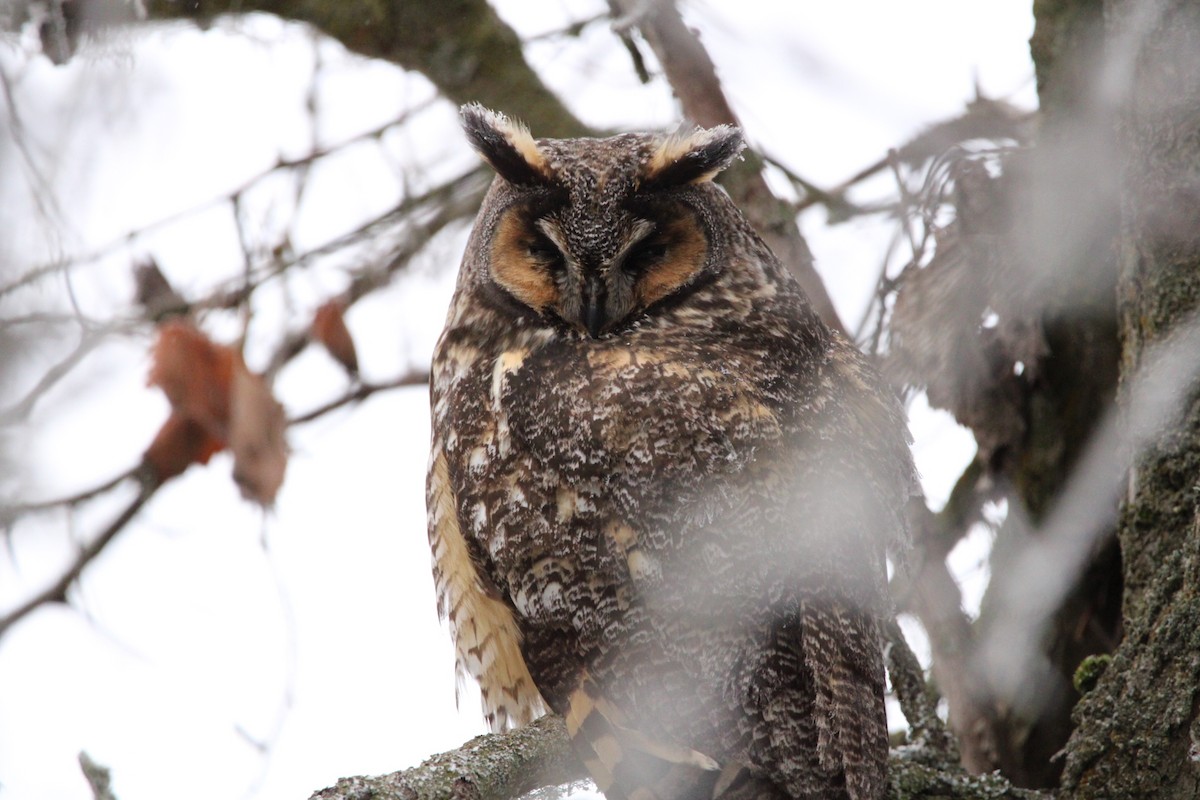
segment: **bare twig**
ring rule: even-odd
[[[137,496],[97,537],[81,549],[72,563],[52,585],[35,595],[0,619],[0,638],[11,627],[29,614],[44,605],[57,602],[67,603],[67,592],[86,567],[95,559],[155,493],[161,484],[146,471],[138,471],[140,486]]]
[[[392,380],[381,383],[363,383],[341,396],[305,413],[292,418],[288,421],[288,425],[297,425],[307,423],[348,404],[359,402],[378,392],[421,385],[429,382],[429,374],[424,371],[412,371]]]
[[[15,99],[11,79],[6,69],[0,68],[0,84],[8,110],[8,127],[12,135],[12,139],[30,176],[34,199],[43,218],[54,225],[63,219],[51,182],[43,173],[30,147],[27,130],[24,124],[22,115]]]
[[[31,503],[14,504],[5,509],[5,516],[14,517],[27,513],[46,511],[62,507],[69,507],[81,504],[113,489],[137,474],[138,468],[134,467],[129,469],[98,485],[67,496]]]
[[[9,425],[26,419],[40,399],[55,385],[96,348],[105,341],[105,333],[111,333],[112,330],[102,332],[94,330],[84,333],[71,353],[44,372],[42,376],[24,397],[7,408],[0,411],[0,425]]]
[[[902,230],[909,243],[912,256],[910,263],[915,264],[920,263],[923,253],[923,246],[919,244],[912,229],[909,219],[912,209],[920,206],[914,201],[901,172],[901,164],[897,150],[889,149],[887,157],[888,165],[892,172],[896,184],[899,197],[898,211],[897,216]]]
[[[769,154],[763,153],[760,158],[779,172],[802,194],[801,200],[793,205],[794,212],[798,212],[813,205],[822,204],[828,209],[831,220],[842,220],[857,216],[892,211],[895,205],[891,203],[864,205],[853,203],[847,198],[844,190],[840,193],[823,189],[797,173],[779,159]]]
[[[892,151],[900,162],[912,167],[937,156],[956,144],[971,139],[1007,139],[1022,143],[1029,140],[1031,127],[1037,112],[1023,112],[1002,101],[978,98],[969,104],[963,114],[934,124],[903,144],[833,187],[826,189],[816,187],[796,204],[796,210],[801,211],[814,205],[822,204],[835,208],[855,208],[845,198],[850,189],[888,167],[893,160]]]
[[[567,37],[579,37],[587,27],[610,18],[608,13],[597,13],[577,20],[566,25],[537,34],[524,37],[524,43],[528,43]]]
[[[301,156],[294,158],[280,158],[270,167],[244,180],[241,184],[222,196],[210,199],[142,226],[83,254],[64,260],[60,259],[31,268],[14,280],[0,287],[0,298],[20,289],[31,285],[64,269],[72,269],[98,261],[128,246],[134,241],[151,233],[214,208],[229,204],[258,185],[281,171],[306,169],[313,163],[361,142],[380,139],[387,131],[409,121],[413,116],[429,107],[435,98],[431,98],[408,109],[394,119],[332,145],[313,149]]]
[[[406,201],[397,208],[321,249],[343,247],[368,236],[370,231],[408,219],[403,243],[381,264],[371,263],[354,274],[344,298],[348,304],[385,285],[442,229],[475,211],[490,178],[481,168]],[[136,500],[112,523],[78,554],[75,560],[50,587],[34,596],[0,620],[0,635],[12,625],[42,605],[53,602],[65,602],[68,589],[87,566],[136,514],[158,487],[139,466],[124,472],[98,486],[63,498],[7,507],[4,511],[4,521],[9,521],[22,514],[72,506],[109,491],[133,476],[141,481],[141,490]],[[387,382],[376,384],[361,384],[345,395],[291,420],[295,424],[307,422],[380,391],[421,384],[429,379],[423,371],[414,371]],[[74,353],[47,373],[31,393],[4,413],[11,418],[28,412],[37,398],[81,360],[102,337],[95,331],[83,339]],[[251,279],[243,275],[238,289],[217,292],[206,299],[190,305],[192,309],[240,305],[261,285],[264,278]],[[305,331],[291,334],[278,346],[271,362],[271,374],[289,361],[303,348],[308,336]],[[292,265],[315,255],[313,250],[292,260]],[[282,271],[285,267],[275,267],[267,277]]]
[[[456,221],[464,219],[477,210],[490,179],[484,172],[475,171],[445,185],[423,197],[422,206],[434,198],[438,199],[432,215],[423,222],[413,224],[407,232],[403,243],[393,251],[382,265],[372,264],[355,274],[350,285],[340,298],[347,308],[372,291],[386,284],[417,255],[436,234]],[[268,378],[272,377],[304,348],[309,340],[309,329],[305,327],[289,333],[277,347],[264,371]]]

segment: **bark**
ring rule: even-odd
[[[525,727],[506,734],[485,735],[475,738],[456,750],[434,756],[415,768],[377,777],[358,777],[342,779],[336,785],[313,794],[310,800],[441,800],[511,800],[536,789],[580,779],[586,776],[586,771],[572,751],[562,718],[548,715]]]
[[[1197,478],[1200,474],[1200,405],[1192,372],[1177,376],[1183,399],[1174,413],[1152,421],[1156,429],[1147,446],[1135,456],[1118,532],[1124,563],[1125,638],[1101,678],[1076,709],[1078,728],[1070,743],[1064,775],[1064,797],[1193,798],[1200,796],[1200,587],[1200,528]],[[1200,11],[1190,2],[1135,3],[1128,0],[1111,0],[1105,5],[1109,23],[1110,80],[1121,89],[1120,139],[1123,192],[1119,250],[1123,388],[1121,398],[1132,427],[1139,413],[1138,375],[1152,365],[1152,353],[1181,339],[1187,352],[1196,353],[1195,313],[1200,303],[1200,230],[1195,221],[1200,201]]]
[[[610,0],[610,5],[623,16],[618,23],[635,25],[651,47],[676,95],[686,118],[703,127],[740,124],[722,88],[714,65],[695,32],[687,28],[673,0]],[[754,223],[768,245],[793,274],[825,323],[842,334],[846,331],[815,268],[813,256],[798,228],[795,207],[773,196],[762,174],[763,162],[757,154],[749,151],[743,160],[724,172],[720,180],[737,204]]]
[[[145,4],[151,19],[187,18],[204,23],[219,15],[259,11],[311,24],[355,52],[368,57],[383,59],[424,74],[446,98],[457,104],[476,102],[523,119],[538,136],[565,137],[586,135],[589,131],[547,87],[524,59],[520,38],[484,0],[440,0],[436,2],[409,2],[405,0],[346,0],[340,3],[329,0],[207,0],[183,3],[168,0],[151,0]]]
[[[511,800],[534,790],[584,778],[585,770],[571,749],[561,717],[547,716],[524,728],[508,733],[479,736],[456,750],[434,756],[417,767],[383,776],[344,778],[334,786],[314,793],[309,800]],[[927,763],[920,748],[895,753],[891,759],[888,800],[1045,800],[1045,795],[1014,788],[997,775],[972,777],[938,763]]]
[[[1071,683],[1076,669],[1089,656],[1110,652],[1120,637],[1121,560],[1111,532],[1102,536],[1041,638],[1039,660],[1029,663],[1014,692],[980,675],[976,645],[1010,622],[1006,594],[1025,580],[1017,567],[1027,544],[1044,535],[1043,526],[1080,467],[1080,457],[1115,398],[1119,357],[1115,303],[1117,186],[1110,172],[1096,167],[1113,156],[1112,122],[1099,89],[1100,5],[1092,0],[1035,2],[1036,31],[1031,41],[1042,107],[1036,147],[1006,157],[1003,176],[994,179],[962,171],[957,187],[957,245],[980,278],[989,305],[1001,318],[991,339],[981,330],[975,377],[958,362],[942,367],[961,384],[950,409],[976,433],[984,482],[999,487],[1011,510],[997,534],[991,560],[992,579],[976,625],[952,636],[953,647],[938,647],[957,592],[932,560],[919,580],[916,610],[934,634],[935,674],[945,686],[965,765],[975,773],[998,769],[1020,787],[1051,787],[1057,783],[1062,761],[1055,758],[1071,734],[1071,711],[1080,696]],[[960,536],[974,519],[965,516]]]

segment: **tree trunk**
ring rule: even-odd
[[[1030,45],[1036,68],[1042,120],[1035,152],[1018,167],[1017,221],[1022,230],[1020,258],[1032,284],[1045,288],[1035,294],[1046,354],[1038,363],[1023,400],[1024,435],[1018,447],[994,465],[1011,484],[1009,516],[999,533],[993,556],[993,575],[1002,575],[1015,565],[1009,554],[1021,551],[1027,536],[1037,537],[1073,475],[1079,475],[1079,458],[1115,398],[1119,357],[1115,289],[1117,271],[1114,242],[1118,210],[1118,185],[1110,170],[1095,168],[1113,156],[1113,121],[1100,89],[1103,30],[1100,3],[1093,0],[1034,3],[1036,26]],[[1029,703],[996,703],[996,766],[1019,786],[1046,787],[1057,784],[1062,761],[1053,758],[1071,735],[1071,712],[1079,697],[1071,679],[1081,662],[1090,655],[1110,652],[1120,637],[1121,559],[1110,528],[1052,619],[1043,646],[1045,669],[1036,675],[1038,697]],[[993,615],[1007,610],[989,608],[990,591],[981,622],[986,629]]]
[[[1200,798],[1200,532],[1200,488],[1200,398],[1196,391],[1196,310],[1200,302],[1200,9],[1187,0],[1153,3],[1111,0],[1105,6],[1109,28],[1106,88],[1111,96],[1119,89],[1122,197],[1119,300],[1122,341],[1122,405],[1133,440],[1147,423],[1150,433],[1141,452],[1135,453],[1118,532],[1124,563],[1125,638],[1093,691],[1086,695],[1076,710],[1077,729],[1069,745],[1064,774],[1063,797]],[[1172,345],[1189,369],[1176,375],[1173,390],[1180,396],[1173,413],[1146,419],[1144,374],[1155,366],[1163,347]]]

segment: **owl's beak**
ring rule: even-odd
[[[589,334],[594,338],[598,338],[607,322],[605,311],[606,291],[599,275],[590,275],[586,278],[583,288],[583,310],[582,321]]]

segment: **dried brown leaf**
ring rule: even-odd
[[[245,497],[266,506],[272,505],[284,478],[288,456],[286,436],[286,418],[283,407],[275,400],[264,378],[248,371],[239,361],[240,368],[234,372],[232,387],[232,408],[229,443],[234,457],[233,477]]]
[[[355,344],[344,318],[345,305],[342,301],[334,299],[323,304],[315,313],[311,328],[311,337],[318,342],[353,376],[357,376],[359,367]]]
[[[213,455],[225,447],[225,443],[211,436],[203,425],[174,411],[164,423],[143,455],[143,463],[152,469],[155,477],[161,483],[180,474],[193,463],[206,464]]]
[[[170,320],[159,325],[159,338],[152,353],[153,361],[147,384],[160,387],[177,414],[201,424],[211,437],[227,442],[230,435],[230,401],[233,376],[241,358],[232,348],[214,343],[190,323],[180,320]]]

